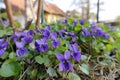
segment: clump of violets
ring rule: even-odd
[[[52,47],[55,48],[58,46],[60,46],[60,42],[57,38],[57,33],[56,32],[52,32],[51,35],[52,43]]]
[[[72,64],[69,60],[71,56],[70,51],[66,50],[63,56],[63,54],[57,54],[56,56],[59,61],[60,61],[59,66],[59,71],[65,71],[65,72],[69,70],[72,71],[73,69],[73,68]]]
[[[49,25],[47,26],[43,29],[42,29],[38,31],[42,34],[42,38],[43,37],[49,38],[51,30],[51,27]]]
[[[48,50],[49,48],[47,43],[45,42],[47,41],[46,38],[42,38],[44,39],[36,40],[35,43],[35,49],[39,52],[44,52]]]
[[[90,32],[91,36],[95,37],[99,36],[97,37],[104,37],[106,39],[110,37],[103,29],[93,24],[92,24]]]
[[[99,27],[94,23],[91,25],[91,27],[89,31],[88,27],[84,27],[82,30],[83,35],[86,36],[91,36],[95,38],[96,37],[104,37],[106,39],[110,37],[109,34],[106,33],[103,29]]]
[[[23,56],[23,55],[28,53],[28,52],[27,48],[23,47],[25,46],[25,42],[22,41],[20,42],[17,41],[15,42],[17,50],[16,51],[16,55],[19,56]]]
[[[0,40],[0,56],[2,56],[5,52],[7,45],[8,47],[8,42],[4,40],[6,39],[2,38]]]
[[[79,49],[78,50],[78,45],[79,44],[75,43],[75,41],[71,40],[70,43],[69,49],[71,50],[66,50],[63,56],[63,54],[57,54],[56,56],[59,61],[60,61],[59,66],[59,71],[72,71],[73,69],[72,63],[69,61],[71,55],[72,57],[75,61],[79,61],[81,58],[81,53]]]
[[[69,48],[72,54],[73,59],[77,61],[79,61],[81,58],[81,53],[79,49],[78,48],[78,44],[73,41],[70,41],[70,45]]]
[[[48,44],[47,43],[47,42],[50,37],[51,31],[51,27],[49,25],[44,28],[40,30],[39,28],[38,32],[42,35],[42,38],[35,41],[35,50],[38,52],[44,52],[48,50],[49,48]]]
[[[24,31],[19,31],[14,33],[11,37],[11,40],[12,38],[15,43],[16,47],[16,55],[19,56],[23,56],[23,55],[28,53],[28,49],[26,48],[25,47],[26,44],[32,43],[33,39],[33,37],[35,34],[36,33],[32,30],[27,31],[26,32]]]

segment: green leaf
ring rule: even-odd
[[[82,33],[80,35],[80,40],[84,42],[86,42],[86,40]]]
[[[43,60],[41,56],[36,56],[35,59],[36,62],[40,64],[44,63],[43,62]]]
[[[0,30],[0,37],[3,37],[5,33],[5,31],[4,30]]]
[[[13,32],[12,28],[8,27],[5,29],[6,35],[10,35],[14,33]]]
[[[53,68],[49,67],[47,71],[48,74],[52,77],[57,77],[57,73],[56,72]]]
[[[80,70],[86,74],[89,75],[89,66],[86,64],[81,64],[83,65],[79,66]]]
[[[50,63],[50,58],[49,60],[48,55],[44,55],[43,57],[43,61],[44,65],[46,65]]]
[[[113,49],[115,47],[113,45],[109,44],[106,45],[107,49],[108,51],[109,49],[109,51]]]
[[[39,56],[37,56],[36,55],[35,60],[37,63],[46,65],[49,64],[50,60],[49,61],[48,55],[44,55],[43,57]]]
[[[68,74],[68,79],[71,80],[81,80],[81,78],[76,74],[72,72]]]
[[[20,74],[21,68],[19,64],[19,63],[16,62],[12,60],[8,60],[4,62],[0,69],[0,74],[2,77],[6,77],[15,76],[19,74]]]
[[[82,29],[80,27],[76,27],[75,26],[74,31],[80,31]]]
[[[109,60],[103,60],[105,61],[101,61],[100,64],[106,66],[107,66],[111,65],[111,61]]]
[[[30,30],[34,30],[35,28],[34,29],[34,24],[31,24],[29,27]]]
[[[81,58],[82,61],[87,61],[87,56],[86,55],[82,55]]]
[[[34,77],[37,75],[37,69],[33,69],[31,73],[33,78]]]
[[[16,56],[15,52],[11,52],[9,55],[9,58],[12,59],[16,58]]]
[[[7,58],[9,53],[7,52],[6,52],[1,56],[0,57],[0,58],[5,59]]]

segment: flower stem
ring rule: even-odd
[[[29,68],[29,66],[20,77],[18,80],[22,80],[23,77]]]

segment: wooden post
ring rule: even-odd
[[[6,9],[9,20],[10,24],[10,25],[13,29],[13,23],[14,25],[12,14],[11,8],[9,0],[4,0],[5,6],[6,4]]]
[[[36,30],[38,28],[40,24],[41,14],[42,1],[43,0],[38,0],[38,4],[37,15],[36,26]]]

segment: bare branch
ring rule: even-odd
[[[42,4],[42,0],[38,0],[38,4],[37,15],[36,26],[35,25],[36,29],[38,28],[40,24],[41,14]]]
[[[9,20],[11,28],[12,26],[13,28],[13,23],[14,25],[12,14],[11,7],[9,3],[10,3],[9,0],[4,0],[5,6],[6,4],[6,9]]]

